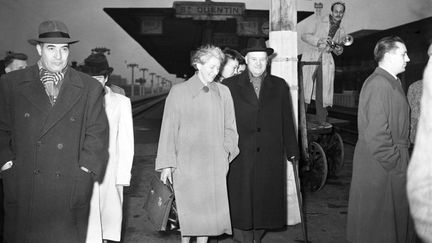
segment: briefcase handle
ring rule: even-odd
[[[174,193],[174,190],[173,185],[167,178],[167,184],[166,182],[167,187],[171,190],[172,193]]]

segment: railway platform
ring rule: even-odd
[[[125,189],[124,198],[124,221],[122,242],[129,243],[180,242],[180,233],[176,231],[172,232],[160,232],[154,231],[143,208],[149,188],[150,179],[155,172],[154,168],[160,125],[163,109],[163,102],[152,107],[143,114],[134,117],[135,143],[135,153],[131,186]],[[338,177],[328,178],[326,184],[320,191],[315,192],[303,191],[303,198],[305,206],[305,214],[309,241],[315,243],[346,243],[346,219],[349,188],[351,177],[353,152],[355,148],[347,143],[344,147],[345,157],[344,167]],[[265,233],[262,243],[276,243],[303,242],[301,223],[293,226],[287,226],[282,230]],[[223,242],[229,243],[234,242],[230,236],[224,235],[216,238],[211,238],[210,242]]]

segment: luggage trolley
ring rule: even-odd
[[[317,75],[315,75],[315,87],[321,92],[316,92],[316,99],[322,99],[322,86],[316,82],[322,82],[322,65],[320,60],[315,62],[299,62],[298,80],[299,94],[299,124],[302,158],[302,164],[300,164],[300,172],[302,179],[302,184],[308,189],[312,191],[318,191],[324,186],[328,176],[337,176],[343,167],[344,161],[344,149],[343,140],[333,125],[339,119],[330,119],[329,123],[323,125],[318,122],[314,115],[310,114],[306,114],[303,90],[303,78],[302,67],[305,65],[317,65]]]

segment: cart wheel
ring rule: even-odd
[[[329,164],[328,164],[330,168],[329,172],[331,176],[338,176],[341,171],[343,167],[344,163],[344,146],[343,141],[340,135],[336,132],[334,132],[330,138],[328,142],[328,145],[326,149],[327,160]]]
[[[324,185],[326,181],[328,172],[328,166],[326,156],[324,151],[322,147],[316,142],[312,142],[309,146],[310,168],[310,174],[309,179],[310,189],[315,192],[316,191],[320,190]]]

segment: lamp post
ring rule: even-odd
[[[145,91],[144,86],[146,82],[145,76],[145,72],[149,70],[146,68],[141,68],[138,70],[142,71],[143,76],[142,79],[143,77],[143,82],[141,86],[140,87],[140,95],[145,95]]]
[[[151,94],[153,94],[153,90],[154,80],[155,73],[151,73],[148,75],[151,75]]]
[[[126,66],[129,68],[131,68],[131,77],[132,81],[131,92],[131,97],[135,96],[134,95],[134,88],[135,84],[134,75],[134,68],[138,68],[138,65],[134,63],[131,63]]]
[[[165,88],[166,79],[164,78],[162,78],[161,85],[161,91],[163,92]]]
[[[160,81],[161,76],[160,75],[156,75],[156,92],[159,93]]]
[[[158,93],[160,93],[161,92],[162,84],[163,77],[159,75],[158,86]]]
[[[172,86],[172,81],[168,80],[167,81],[169,85],[168,90],[170,90]]]

